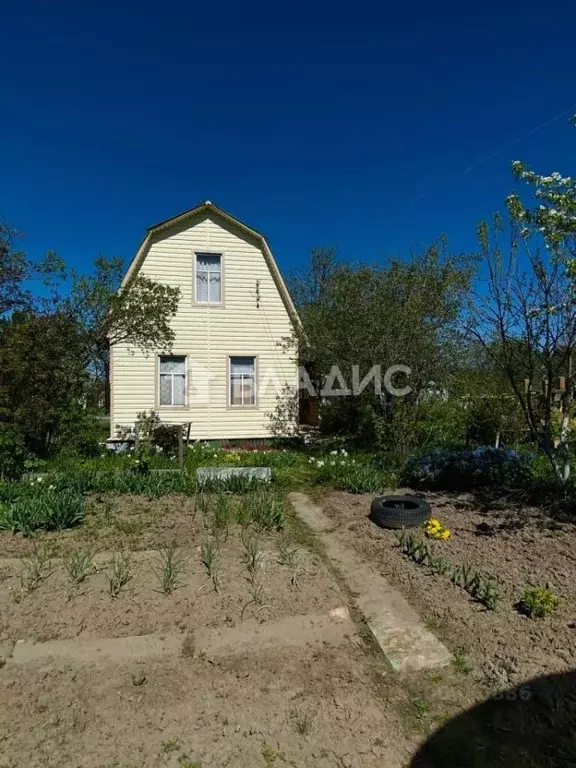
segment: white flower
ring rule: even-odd
[[[55,486],[54,485],[50,485],[49,488],[49,490],[54,490],[55,488]]]
[[[333,459],[330,463],[331,466],[335,466],[336,464],[336,463]]]
[[[334,450],[330,452],[330,455],[336,455],[338,454],[338,450]]]
[[[43,478],[39,476],[37,479],[38,484],[39,483],[43,481]]]
[[[323,467],[325,463],[325,461],[323,460],[318,460],[317,462],[317,466],[319,467]]]
[[[343,456],[348,456],[348,452],[344,449],[343,450],[342,448],[341,453]]]

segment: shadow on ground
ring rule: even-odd
[[[576,766],[576,672],[533,679],[519,687],[496,695],[448,722],[429,737],[410,763],[410,768],[492,768],[496,766],[511,768],[566,768]]]
[[[576,496],[572,488],[562,491],[556,487],[544,487],[535,489],[508,491],[503,493],[501,489],[477,489],[471,493],[480,512],[489,516],[491,512],[511,514],[509,521],[496,527],[506,532],[510,530],[519,530],[528,525],[534,525],[541,529],[558,529],[567,524],[576,524]]]

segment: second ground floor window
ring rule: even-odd
[[[230,358],[229,367],[230,385],[229,389],[230,393],[230,406],[248,406],[255,405],[256,399],[256,361],[255,357],[247,356],[235,356]]]
[[[186,356],[161,356],[159,359],[159,406],[184,406],[186,403]]]

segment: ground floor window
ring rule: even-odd
[[[230,406],[246,406],[255,405],[256,383],[256,361],[255,357],[244,356],[230,357],[229,373],[230,377]]]
[[[161,356],[159,359],[159,406],[184,406],[186,403],[186,356]]]

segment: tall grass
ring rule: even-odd
[[[265,530],[282,530],[285,526],[286,521],[283,500],[274,493],[263,490],[259,490],[242,497],[237,510],[236,518],[239,523],[245,526],[254,525],[259,528]]]
[[[82,496],[70,490],[47,489],[44,493],[24,495],[13,500],[0,503],[0,530],[29,535],[38,530],[48,531],[61,530],[75,526],[82,522],[84,517],[84,502]]]
[[[315,471],[314,481],[319,484],[328,486],[336,490],[341,490],[353,493],[372,493],[376,494],[388,491],[396,486],[396,478],[393,473],[379,469],[369,462],[363,463],[347,457],[327,455],[318,459],[310,460]]]

